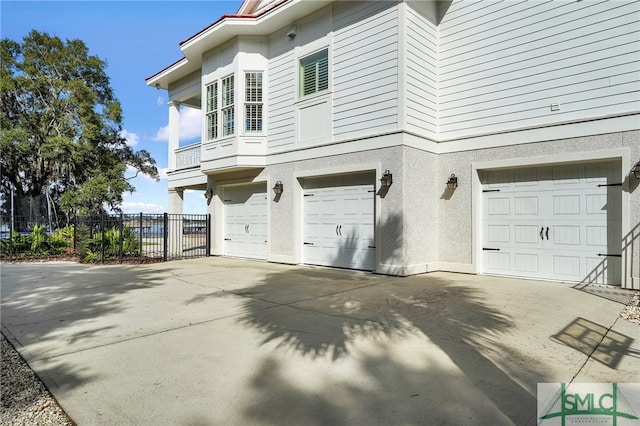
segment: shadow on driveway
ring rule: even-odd
[[[272,346],[284,353],[294,353],[332,368],[347,364],[358,373],[360,383],[337,377],[325,378],[322,386],[309,389],[290,377],[288,366],[276,357],[266,358],[253,374],[252,385],[259,395],[245,413],[256,422],[271,424],[365,424],[372,419],[379,419],[380,424],[455,423],[466,417],[469,423],[484,422],[525,424],[535,422],[536,403],[535,394],[524,388],[511,376],[496,366],[486,353],[504,351],[499,342],[501,334],[509,332],[512,319],[484,302],[483,291],[442,278],[412,277],[385,281],[379,285],[358,274],[319,269],[296,269],[270,274],[259,284],[217,297],[246,297],[238,323],[261,332],[263,346]],[[327,282],[340,289],[324,296],[312,297],[327,290]],[[307,295],[306,299],[291,301],[292,294]],[[265,309],[264,301],[273,303]]]

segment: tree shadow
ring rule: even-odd
[[[465,283],[464,276],[456,280],[427,275],[391,279],[359,272],[307,267],[271,273],[257,284],[233,293],[245,297],[238,323],[261,333],[261,346],[274,350],[274,356],[264,361],[253,377],[252,386],[258,395],[245,413],[259,423],[276,424],[365,424],[369,419],[380,418],[380,424],[449,423],[460,420],[460,412],[467,413],[470,423],[509,423],[526,424],[534,421],[536,409],[535,382],[527,387],[519,384],[532,376],[544,380],[544,374],[538,371],[506,371],[495,364],[494,359],[501,358],[500,336],[509,332],[513,321],[499,309],[487,303],[484,289]],[[345,364],[356,364],[357,375],[373,386],[363,388],[345,380],[326,378],[321,386],[311,391],[292,383],[292,370],[278,360],[276,353],[302,357],[313,365],[325,365],[329,369]],[[401,248],[401,216],[391,216],[379,227],[386,235],[382,262],[393,263]],[[338,250],[337,256],[352,256],[353,250]],[[401,397],[385,391],[386,387],[402,393]],[[399,355],[398,348],[407,349]],[[403,405],[393,406],[395,400]]]
[[[124,332],[116,325],[106,325],[101,321],[105,316],[126,312],[131,307],[122,296],[137,291],[154,287],[160,284],[157,275],[158,267],[151,269],[138,266],[93,266],[66,262],[62,263],[45,263],[6,264],[2,266],[2,287],[1,304],[2,332],[30,365],[34,366],[39,375],[51,385],[53,375],[57,377],[54,384],[63,389],[72,388],[96,379],[87,372],[74,370],[72,366],[51,358],[65,353],[83,349],[94,344],[96,338],[118,340]]]

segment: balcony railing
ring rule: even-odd
[[[176,160],[176,170],[184,169],[199,166],[201,158],[201,142],[196,143],[192,144],[176,149],[174,153]]]

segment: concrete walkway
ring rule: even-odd
[[[623,306],[563,284],[446,273],[438,273],[402,278],[320,268],[299,267],[220,258],[208,258],[140,266],[92,266],[70,263],[2,264],[2,330],[51,390],[68,414],[80,425],[291,425],[536,424],[536,385],[541,382],[639,382],[640,365],[639,326],[617,317]]]

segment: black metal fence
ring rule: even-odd
[[[10,217],[0,216],[0,257],[13,260],[21,258],[75,257],[84,262],[101,263],[147,262],[209,256],[210,250],[210,216],[205,214],[139,214],[107,214],[77,217],[63,226],[56,226],[45,220],[34,221],[18,216]]]

